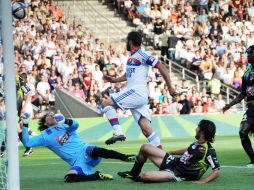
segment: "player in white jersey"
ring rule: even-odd
[[[147,106],[148,102],[148,90],[147,86],[148,72],[150,66],[158,68],[166,83],[168,87],[170,93],[172,96],[176,93],[171,85],[170,77],[167,70],[164,65],[160,63],[160,61],[151,56],[147,53],[141,49],[142,37],[140,33],[135,31],[133,31],[128,34],[127,39],[127,50],[131,52],[126,65],[126,72],[123,76],[116,78],[107,75],[103,78],[110,82],[115,83],[127,81],[127,89],[111,95],[111,97],[103,101],[102,104],[103,110],[115,131],[112,137],[108,139],[105,143],[108,144],[112,144],[118,141],[124,141],[126,137],[120,126],[116,113],[115,108],[119,107],[123,110],[130,109],[136,121],[139,125],[143,133],[147,138],[150,144],[157,147],[161,147],[160,139],[153,131],[150,124],[151,120],[149,115]]]

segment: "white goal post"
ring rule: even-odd
[[[16,94],[15,76],[14,57],[13,35],[12,16],[12,7],[11,0],[0,0],[0,17],[1,23],[0,30],[2,42],[3,49],[2,54],[3,52],[3,63],[4,87],[5,101],[6,113],[7,139],[7,157],[8,161],[7,166],[7,190],[20,190],[19,169],[19,164],[17,136],[18,136],[17,131],[17,125],[18,125],[17,121]]]

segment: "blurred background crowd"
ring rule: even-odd
[[[115,0],[116,11],[121,15],[125,15],[127,19],[131,20],[144,35],[144,40],[151,40],[153,46],[161,51],[161,56],[177,62],[187,68],[198,74],[201,80],[208,80],[208,86],[199,90],[195,85],[189,85],[189,81],[185,80],[173,81],[176,90],[180,95],[174,98],[170,96],[160,74],[155,67],[150,70],[148,79],[149,97],[149,110],[152,115],[159,114],[215,113],[220,111],[226,102],[220,93],[221,84],[223,83],[239,90],[241,86],[241,78],[248,66],[245,54],[246,47],[254,44],[254,9],[253,0],[202,0],[198,1],[172,0]],[[69,20],[65,17],[65,13],[56,4],[54,0],[27,0],[28,14],[25,19],[13,21],[14,30],[13,31],[16,72],[17,76],[25,73],[25,79],[31,91],[30,110],[36,107],[40,110],[49,109],[54,105],[54,88],[63,88],[73,95],[94,107],[100,108],[100,100],[126,87],[126,83],[108,83],[103,80],[103,75],[120,76],[124,74],[127,60],[129,54],[124,47],[116,49],[113,45],[100,41],[99,36],[95,36],[75,19]],[[118,114],[124,116],[130,115],[129,111],[123,112],[119,109]],[[3,64],[1,62],[0,73],[2,79],[3,73]],[[0,109],[4,110],[3,98],[1,98]],[[0,57],[2,50],[0,45]]]

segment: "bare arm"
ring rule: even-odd
[[[167,152],[172,155],[183,155],[186,151],[188,149],[181,149],[179,150],[171,151]]]
[[[114,83],[123,82],[127,80],[126,76],[126,72],[125,74],[117,78],[111,77],[113,76],[105,75],[102,77],[109,82]]]
[[[214,180],[218,177],[219,177],[220,173],[220,170],[213,170],[213,172],[209,175],[208,176],[197,181],[194,181],[194,183],[200,184],[204,184],[210,182]]]
[[[239,95],[228,104],[223,107],[222,109],[223,113],[229,109],[231,109],[229,108],[236,104],[242,101],[246,96],[246,92],[241,92]]]
[[[173,96],[175,95],[175,91],[171,84],[171,82],[168,70],[166,68],[162,63],[158,63],[156,66],[156,69],[157,67],[163,77],[167,85],[170,95]]]
[[[25,109],[27,105],[28,105],[31,100],[31,93],[29,93],[25,95],[23,101],[22,110],[21,108],[21,113],[25,113]]]

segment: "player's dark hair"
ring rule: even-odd
[[[139,32],[135,31],[132,31],[128,34],[127,39],[128,41],[132,41],[133,45],[136,46],[141,46],[142,40],[142,36]]]
[[[212,121],[208,120],[201,120],[198,125],[200,129],[200,132],[203,132],[204,136],[206,140],[207,141],[212,143],[212,141],[213,143],[215,139],[216,127],[216,126]]]
[[[45,115],[39,120],[38,125],[39,125],[38,130],[41,131],[42,131],[48,128],[45,124],[47,115]]]

